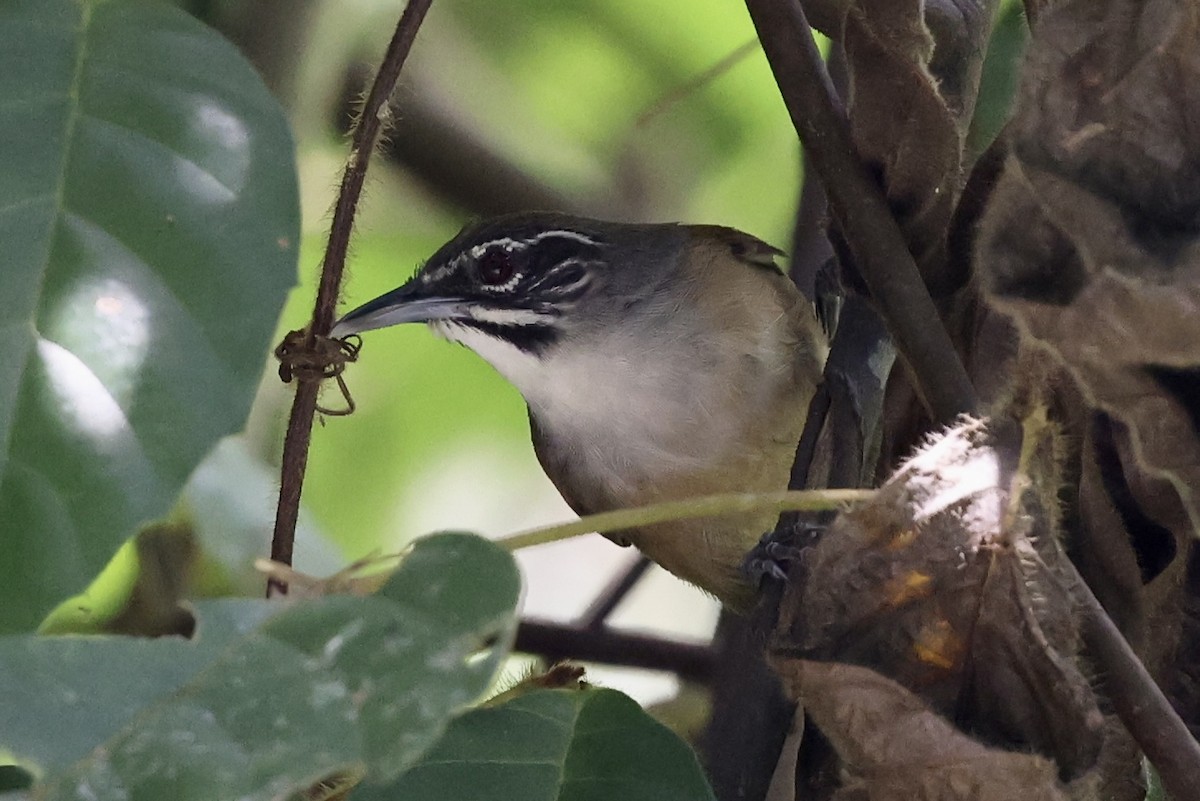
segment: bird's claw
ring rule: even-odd
[[[802,521],[786,528],[766,533],[744,559],[740,569],[757,584],[768,578],[787,583],[791,566],[803,563],[806,553],[815,545],[825,530],[825,525],[806,521]]]

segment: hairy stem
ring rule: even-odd
[[[875,490],[807,490],[769,493],[726,493],[666,502],[630,509],[621,509],[588,516],[577,521],[532,529],[498,540],[497,544],[511,551],[566,539],[588,533],[607,533],[678,520],[763,511],[821,511],[838,509],[846,504],[871,500]]]
[[[400,18],[354,132],[351,151],[347,161],[335,207],[312,318],[306,334],[306,348],[315,349],[317,337],[326,335],[332,327],[350,238],[370,156],[375,147],[387,117],[387,103],[420,26],[433,0],[410,0]],[[280,490],[271,548],[271,560],[291,565],[299,507],[320,383],[320,378],[311,374],[297,374],[298,385],[289,417],[282,458]],[[268,582],[267,595],[286,593],[286,584],[273,579]]]

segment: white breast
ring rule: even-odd
[[[741,414],[728,414],[727,405],[732,402],[754,405],[753,383],[766,376],[746,376],[749,386],[732,387],[711,378],[714,372],[724,375],[738,374],[717,365],[721,355],[706,350],[703,343],[690,343],[688,348],[674,342],[669,359],[662,348],[637,351],[619,334],[603,342],[571,343],[552,349],[541,359],[504,342],[468,328],[442,328],[438,332],[467,346],[484,358],[520,391],[543,427],[559,444],[574,450],[580,467],[609,478],[624,477],[631,495],[647,483],[674,473],[687,473],[710,465],[739,440],[741,422],[754,414],[753,408],[740,408]],[[768,379],[761,389],[764,405],[773,390]]]

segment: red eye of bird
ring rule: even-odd
[[[507,251],[498,248],[486,251],[479,259],[478,263],[480,275],[484,283],[491,285],[497,285],[507,283],[512,277],[515,270],[511,255]]]

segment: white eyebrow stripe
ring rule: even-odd
[[[529,244],[535,244],[547,238],[563,238],[572,239],[581,243],[589,245],[596,246],[598,243],[592,239],[582,234],[575,231],[555,229],[542,232],[524,241]]]
[[[561,238],[570,239],[591,246],[597,246],[597,242],[591,238],[577,232],[563,229],[555,229],[541,232],[531,237],[521,240],[515,240],[509,237],[503,237],[478,244],[472,247],[469,252],[472,257],[478,259],[489,250],[496,247],[501,247],[510,252],[519,248],[523,249],[535,245],[548,238]]]
[[[474,246],[470,249],[470,255],[476,259],[480,258],[483,254],[494,247],[499,246],[503,247],[506,251],[512,251],[518,246],[524,248],[527,244],[526,240],[519,242],[507,237],[493,240]]]

